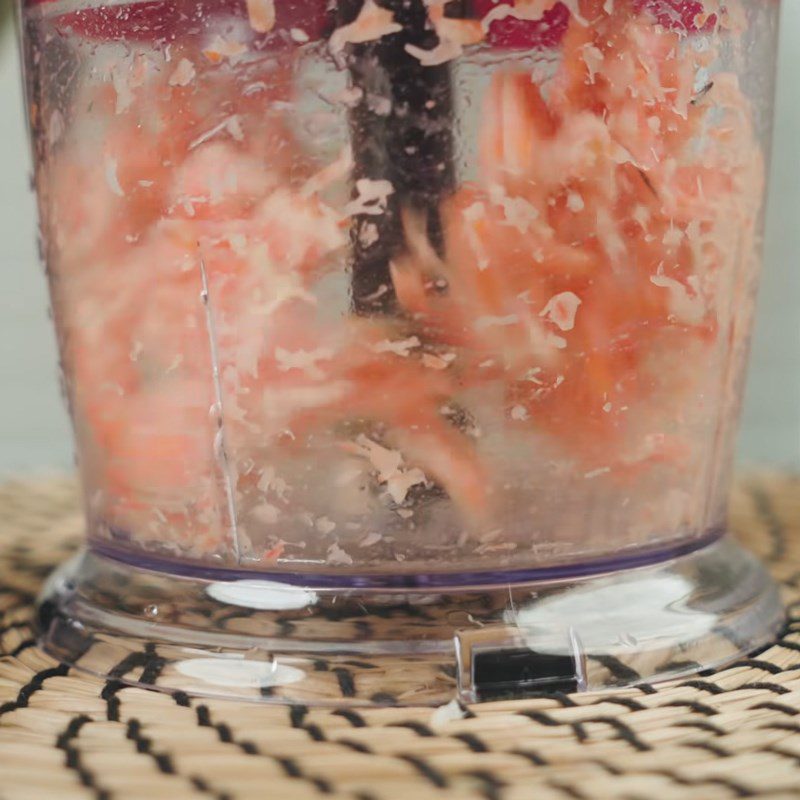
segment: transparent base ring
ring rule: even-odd
[[[101,554],[86,550],[56,571],[44,589],[37,610],[43,648],[57,659],[99,676],[158,690],[240,700],[327,705],[440,705],[456,698],[467,703],[551,692],[595,691],[680,678],[704,669],[721,667],[767,644],[779,633],[784,617],[776,585],[759,562],[727,536],[688,555],[630,570],[555,581],[426,590],[374,590],[346,588],[309,588],[264,579],[210,580],[134,568]]]

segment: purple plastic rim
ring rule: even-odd
[[[665,547],[597,558],[584,562],[558,564],[546,567],[500,570],[480,570],[424,573],[370,573],[354,574],[244,569],[235,567],[214,567],[193,563],[179,562],[146,554],[133,553],[96,540],[89,542],[89,552],[130,567],[185,578],[213,581],[230,581],[247,579],[268,580],[293,586],[333,590],[368,589],[402,589],[475,588],[577,579],[650,566],[692,554],[719,541],[725,534],[725,530],[714,528],[697,537],[672,543]]]

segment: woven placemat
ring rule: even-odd
[[[65,479],[5,484],[0,494],[0,800],[96,798],[361,798],[416,800],[423,798],[546,800],[550,798],[620,798],[662,800],[671,798],[800,797],[800,478],[765,473],[740,482],[733,501],[733,522],[740,537],[768,563],[784,588],[790,617],[783,637],[766,650],[727,669],[676,683],[604,694],[560,695],[475,706],[451,713],[426,709],[315,709],[192,699],[181,693],[170,695],[104,682],[58,664],[38,649],[30,629],[33,600],[44,578],[81,540],[82,523],[73,482]]]

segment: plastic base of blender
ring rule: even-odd
[[[440,705],[454,699],[467,702],[575,691],[606,690],[686,677],[701,670],[723,666],[769,643],[782,627],[784,616],[775,584],[757,560],[727,537],[685,556],[644,567],[569,580],[429,590],[310,589],[257,578],[215,581],[139,569],[91,551],[81,553],[51,576],[39,602],[39,629],[43,649],[60,660],[96,675],[162,691],[254,701],[330,705]]]

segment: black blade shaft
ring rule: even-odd
[[[363,178],[390,181],[393,191],[383,214],[355,214],[351,230],[352,248],[352,301],[354,310],[359,314],[396,313],[397,304],[390,276],[390,260],[405,247],[400,209],[411,208],[425,216],[434,247],[441,248],[441,229],[439,207],[442,197],[452,191],[455,182],[451,69],[449,63],[426,67],[404,48],[410,44],[426,50],[434,48],[439,40],[429,21],[423,0],[381,0],[380,5],[392,11],[402,30],[373,42],[349,45],[346,57],[353,87],[360,89],[361,97],[350,113],[351,140],[354,158],[353,182]],[[357,17],[364,0],[339,0],[339,24],[347,24]]]

